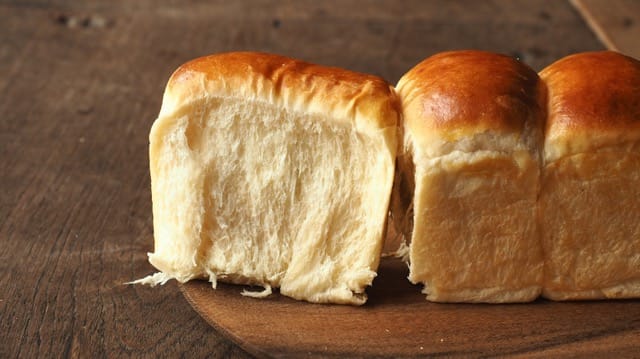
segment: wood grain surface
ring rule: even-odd
[[[185,295],[196,310],[220,332],[256,356],[293,357],[379,357],[456,356],[461,357],[522,355],[543,357],[604,354],[627,357],[637,356],[640,352],[638,347],[640,335],[640,300],[576,302],[561,303],[542,300],[525,304],[488,305],[476,304],[442,304],[426,302],[420,286],[411,285],[406,279],[409,268],[397,259],[384,259],[381,264],[378,275],[368,292],[369,300],[364,306],[320,305],[297,301],[276,294],[261,300],[240,296],[242,286],[220,284],[217,290],[212,290],[209,282],[193,281],[182,286]]]
[[[610,0],[606,1],[598,0],[573,0],[571,1],[607,48],[618,51],[636,58],[640,58],[640,22],[638,18],[640,13],[640,1],[634,0]]]
[[[215,52],[246,49],[281,53],[310,61],[382,75],[391,82],[424,57],[446,49],[479,48],[515,55],[538,69],[569,53],[603,48],[575,10],[565,1],[365,1],[194,1],[146,0],[124,1],[0,0],[0,358],[69,357],[248,357],[246,353],[210,326],[189,306],[173,281],[160,288],[122,285],[154,271],[145,258],[153,246],[147,149],[149,129],[159,110],[164,85],[174,68],[191,58]],[[612,330],[610,337],[622,341],[630,339]]]

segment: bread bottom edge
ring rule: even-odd
[[[524,303],[534,301],[539,297],[542,290],[542,286],[530,286],[519,289],[510,289],[499,287],[476,289],[466,289],[451,291],[434,290],[426,286],[422,292],[427,295],[426,299],[431,302],[446,303],[492,303],[496,304],[517,303]]]

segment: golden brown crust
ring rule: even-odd
[[[175,106],[182,102],[190,101],[200,96],[238,97],[272,102],[291,110],[314,113],[328,114],[338,120],[354,122],[358,125],[373,125],[378,128],[395,126],[398,119],[399,108],[394,92],[389,84],[380,77],[350,71],[338,68],[316,65],[272,54],[249,52],[233,52],[207,56],[193,60],[183,65],[175,71],[168,83],[165,98],[170,93],[171,100],[161,112],[173,111]]]
[[[397,89],[402,100],[406,125],[419,142],[421,138],[428,142],[434,132],[450,141],[454,141],[460,138],[490,131],[498,133],[522,133],[526,126],[526,122],[540,116],[540,87],[538,75],[526,65],[507,56],[482,51],[468,50],[445,52],[429,57],[404,75],[398,84]]]
[[[545,160],[549,162],[568,156],[589,151],[596,151],[608,146],[635,148],[634,142],[640,141],[640,62],[630,57],[611,51],[581,53],[569,56],[555,62],[539,73],[546,85],[549,93],[548,107],[549,111],[545,134]]]

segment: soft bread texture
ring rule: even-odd
[[[255,53],[228,53],[197,59],[182,66],[172,75],[166,88],[160,113],[150,132],[150,163],[153,202],[155,251],[149,255],[150,262],[163,273],[160,279],[174,278],[181,282],[196,278],[208,278],[214,285],[217,281],[264,286],[267,294],[272,287],[280,287],[280,293],[298,299],[323,303],[363,304],[366,300],[365,287],[371,284],[378,267],[394,173],[397,139],[398,103],[392,88],[379,77],[310,64],[275,55]]]
[[[544,154],[545,163],[539,209],[542,227],[542,240],[546,256],[543,296],[556,300],[618,298],[640,297],[640,62],[615,52],[594,52],[573,55],[562,59],[545,68],[540,74],[548,89],[548,119],[546,124]]]
[[[543,260],[536,217],[536,202],[539,189],[542,137],[544,118],[544,91],[536,73],[524,64],[505,56],[478,51],[454,51],[432,56],[416,66],[401,78],[397,87],[403,110],[402,136],[404,140],[399,153],[393,202],[393,218],[398,230],[411,239],[409,258],[411,283],[425,283],[424,292],[428,300],[442,302],[522,302],[534,300],[541,292]]]

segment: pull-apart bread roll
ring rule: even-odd
[[[540,214],[543,231],[543,244],[545,252],[545,279],[543,293],[545,297],[557,300],[640,297],[640,61],[612,52],[593,52],[568,56],[547,67],[540,74],[548,89],[548,114],[544,151],[545,163],[540,201]]]
[[[532,69],[510,57],[478,51],[457,51],[438,54],[423,61],[402,77],[397,86],[404,114],[403,129],[404,144],[398,160],[397,184],[402,186],[394,192],[394,220],[401,223],[413,223],[410,229],[401,225],[401,231],[411,232],[409,281],[423,284],[428,300],[442,302],[522,302],[534,300],[540,294],[543,275],[543,259],[536,218],[536,203],[539,187],[544,106],[544,91],[537,75]],[[401,219],[404,213],[414,217],[412,221]]]
[[[147,282],[160,282],[172,277],[182,282],[195,278],[207,278],[215,285],[216,281],[263,286],[266,294],[274,286],[284,295],[313,302],[361,304],[366,301],[365,287],[371,284],[378,266],[394,173],[398,105],[392,88],[381,78],[334,68],[318,66],[275,55],[252,53],[229,53],[197,59],[180,67],[169,80],[159,116],[150,132],[150,162],[154,220],[155,252],[149,255],[149,261],[162,272],[149,278]]]

